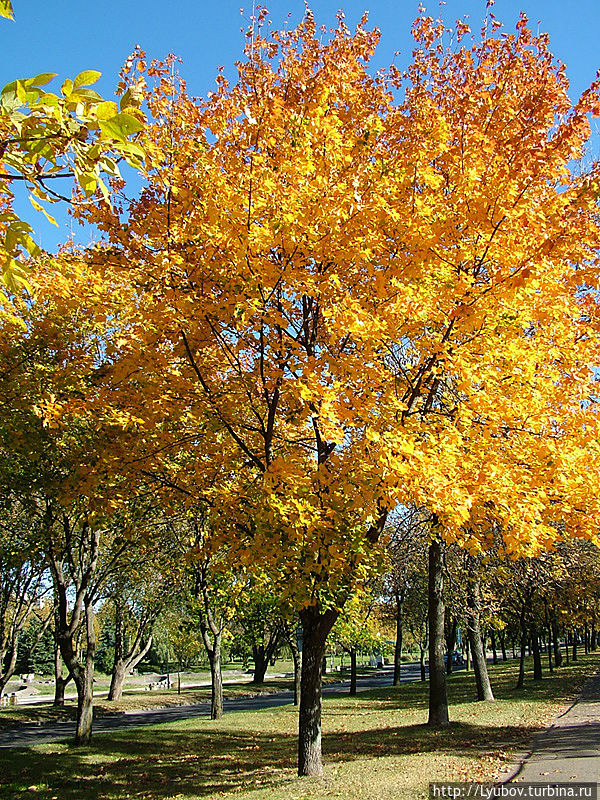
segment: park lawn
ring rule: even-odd
[[[63,744],[39,745],[29,750],[0,751],[0,772],[4,785],[0,795],[4,799],[37,797],[43,800],[118,800],[133,798],[140,800],[216,800],[223,797],[238,800],[388,800],[426,798],[430,780],[493,780],[513,754],[527,748],[532,736],[577,694],[587,676],[600,667],[600,654],[589,655],[535,684],[529,676],[524,690],[514,690],[517,662],[502,663],[490,669],[497,702],[485,704],[473,702],[473,676],[460,671],[449,679],[452,725],[443,732],[427,729],[427,686],[419,683],[361,693],[354,699],[344,694],[324,699],[323,734],[325,778],[321,780],[295,778],[296,711],[291,705],[269,710],[229,713],[220,721],[197,719],[98,735],[90,747],[75,749]]]
[[[94,711],[96,718],[136,710],[145,710],[189,705],[211,701],[211,687],[183,688],[179,694],[175,686],[168,690],[143,691],[139,690],[125,690],[120,701],[110,702],[104,697],[99,697],[94,700]],[[0,731],[9,729],[29,723],[42,723],[76,719],[76,700],[67,699],[63,708],[57,708],[49,704],[35,704],[16,706],[8,706],[0,709]],[[244,698],[293,690],[293,681],[289,678],[272,678],[259,685],[246,681],[224,684],[224,699]],[[334,683],[346,678],[346,674],[331,673],[323,677],[324,683]],[[365,670],[359,671],[359,675],[366,674]]]

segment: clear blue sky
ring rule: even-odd
[[[103,73],[97,89],[108,99],[112,96],[119,68],[137,43],[145,50],[149,57],[162,57],[171,52],[182,58],[181,72],[192,95],[202,95],[213,88],[217,67],[222,64],[230,76],[234,75],[233,62],[241,56],[244,38],[239,28],[247,26],[252,7],[246,0],[101,0],[14,0],[15,22],[0,20],[0,86],[17,77],[28,77],[41,72],[57,72],[60,78],[71,77],[85,69],[97,69]],[[532,28],[549,32],[551,51],[566,64],[574,98],[593,80],[600,65],[600,7],[597,0],[497,0],[493,13],[508,29],[513,29],[521,8],[528,14]],[[318,25],[335,25],[335,12],[341,7],[351,28],[365,11],[369,11],[370,24],[381,28],[382,38],[374,66],[389,64],[396,50],[402,51],[397,63],[407,62],[412,48],[410,26],[417,13],[417,0],[316,0],[310,4]],[[448,22],[468,14],[472,29],[478,29],[485,12],[485,0],[447,0],[446,4],[424,3],[432,17],[441,14]],[[304,14],[304,0],[274,0],[268,4],[273,25],[296,24]],[[55,233],[24,205],[19,204],[19,212],[26,215],[40,232],[43,246],[51,249],[53,242],[64,238],[64,233]]]

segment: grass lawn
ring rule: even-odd
[[[104,697],[97,697],[94,701],[94,713],[96,718],[136,710],[143,710],[172,707],[208,702],[211,700],[211,687],[183,688],[178,694],[176,684],[169,690],[142,691],[138,690],[124,691],[122,700],[110,702]],[[67,699],[63,708],[57,708],[49,704],[36,704],[4,707],[0,709],[0,731],[7,730],[32,722],[37,723],[71,720],[76,719],[76,699]],[[293,680],[288,678],[274,678],[266,680],[263,684],[255,685],[250,680],[237,683],[225,683],[223,688],[225,700],[293,690]],[[347,674],[331,673],[323,676],[323,683],[335,683],[348,678]],[[368,670],[359,670],[359,675],[368,674]]]
[[[198,719],[99,735],[89,748],[74,749],[64,744],[40,745],[28,750],[0,750],[1,797],[6,799],[35,797],[44,800],[104,800],[131,798],[142,800],[214,800],[225,797],[240,800],[336,800],[426,798],[429,780],[492,780],[514,751],[525,749],[533,734],[548,722],[577,693],[584,680],[600,666],[600,653],[581,657],[577,663],[534,685],[529,676],[524,690],[514,691],[517,663],[508,662],[491,669],[492,683],[498,699],[494,704],[473,703],[473,673],[454,673],[449,682],[452,725],[444,731],[427,730],[427,685],[406,684],[397,689],[371,690],[356,697],[338,696],[324,700],[323,745],[326,775],[324,781],[295,778],[296,712],[292,705],[264,711],[229,713],[220,722]]]

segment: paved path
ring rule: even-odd
[[[526,759],[512,781],[516,782],[534,782],[546,784],[586,782],[598,783],[600,779],[600,672],[588,679],[578,700],[565,712],[555,720],[551,727],[536,736],[533,741],[531,754]]]
[[[94,734],[120,729],[207,716],[210,712],[210,703],[197,704],[142,711],[132,711],[99,718],[94,721]],[[74,736],[75,722],[70,721],[46,724],[28,724],[21,727],[0,732],[0,748],[28,747],[37,744],[57,741]],[[243,711],[274,707],[290,703],[293,699],[293,692],[279,692],[271,694],[234,699],[224,701],[224,712]],[[384,668],[366,677],[358,677],[357,688],[362,690],[392,685],[393,668]],[[420,676],[419,664],[405,664],[402,669],[402,681],[416,681]],[[323,695],[338,693],[348,688],[348,680],[338,683],[323,686]]]

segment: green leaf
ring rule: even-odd
[[[32,78],[25,81],[25,84],[39,87],[48,84],[55,76],[56,78],[57,73],[41,73]]]
[[[135,116],[125,113],[119,113],[109,121],[118,125],[124,132],[126,136],[132,135],[141,131],[144,129],[144,125]]]
[[[81,98],[89,102],[99,103],[102,101],[102,97],[98,93],[93,90],[84,88],[78,88],[72,93],[71,97]]]
[[[13,10],[11,0],[0,0],[0,17],[8,18],[9,19],[14,19],[13,14]]]
[[[73,89],[73,83],[70,79],[66,79],[61,87],[61,91],[64,96],[67,97],[72,93]]]
[[[101,76],[101,72],[94,70],[85,70],[77,75],[74,81],[74,88],[76,89],[82,86],[90,85],[98,81]]]

